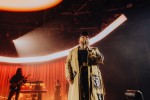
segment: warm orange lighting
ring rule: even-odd
[[[48,61],[62,57],[63,57],[67,56],[68,52],[73,48],[71,48],[69,49],[55,53],[44,56],[34,57],[26,57],[18,58],[6,57],[0,56],[0,62],[13,63],[30,63],[41,62]],[[101,32],[95,36],[90,39],[90,45],[91,45],[101,40],[108,35],[115,29],[120,25],[127,20],[126,16],[122,14],[121,16],[120,16],[113,22]]]
[[[58,4],[63,0],[0,0],[0,10],[11,11],[19,12],[34,11],[42,10],[50,8],[57,5]]]

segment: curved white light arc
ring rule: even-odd
[[[21,11],[25,12],[26,11],[35,11],[42,10],[53,7],[54,6],[60,3],[61,2],[63,1],[61,0],[0,0],[0,10],[10,11],[14,11],[16,12]]]
[[[47,61],[53,60],[58,58],[67,56],[68,52],[73,48],[68,49],[60,52],[59,52],[44,56],[34,57],[26,57],[18,58],[8,57],[0,56],[0,62],[11,63],[35,63]],[[90,45],[91,45],[99,41],[105,37],[109,34],[120,25],[125,21],[128,19],[124,16],[126,15],[124,15],[123,14],[119,17],[107,27],[101,32],[92,38],[90,40]]]
[[[98,34],[92,38],[90,40],[90,45],[91,45],[101,40],[107,36],[109,34],[120,25],[127,20],[126,16],[123,14],[120,16],[114,21],[109,25],[102,31]]]

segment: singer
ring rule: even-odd
[[[98,64],[102,63],[103,65],[104,58],[102,54],[103,53],[100,53],[97,47],[90,47],[89,44],[89,39],[88,32],[84,31],[85,32],[82,32],[79,38],[79,46],[70,51],[65,64],[65,70],[66,78],[69,84],[68,99],[69,100],[104,100],[105,91],[104,86],[104,85],[99,67],[100,66]]]

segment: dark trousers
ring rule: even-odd
[[[89,90],[88,77],[88,68],[89,67],[85,66],[81,68],[81,72],[80,76],[81,74],[80,79],[80,100],[89,100]]]
[[[11,100],[14,94],[15,94],[15,100],[18,100],[19,95],[20,91],[21,90],[10,90],[9,97],[8,95],[8,100]]]

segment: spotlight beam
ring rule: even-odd
[[[0,56],[0,62],[9,63],[35,63],[48,61],[63,57],[67,56],[68,53],[72,48],[59,52],[55,53],[44,56],[34,57],[24,57],[20,58],[8,57]],[[91,45],[101,40],[111,33],[111,32],[124,22],[127,20],[126,16],[123,14],[120,16],[113,22],[111,24],[98,34],[90,39],[90,45]]]

